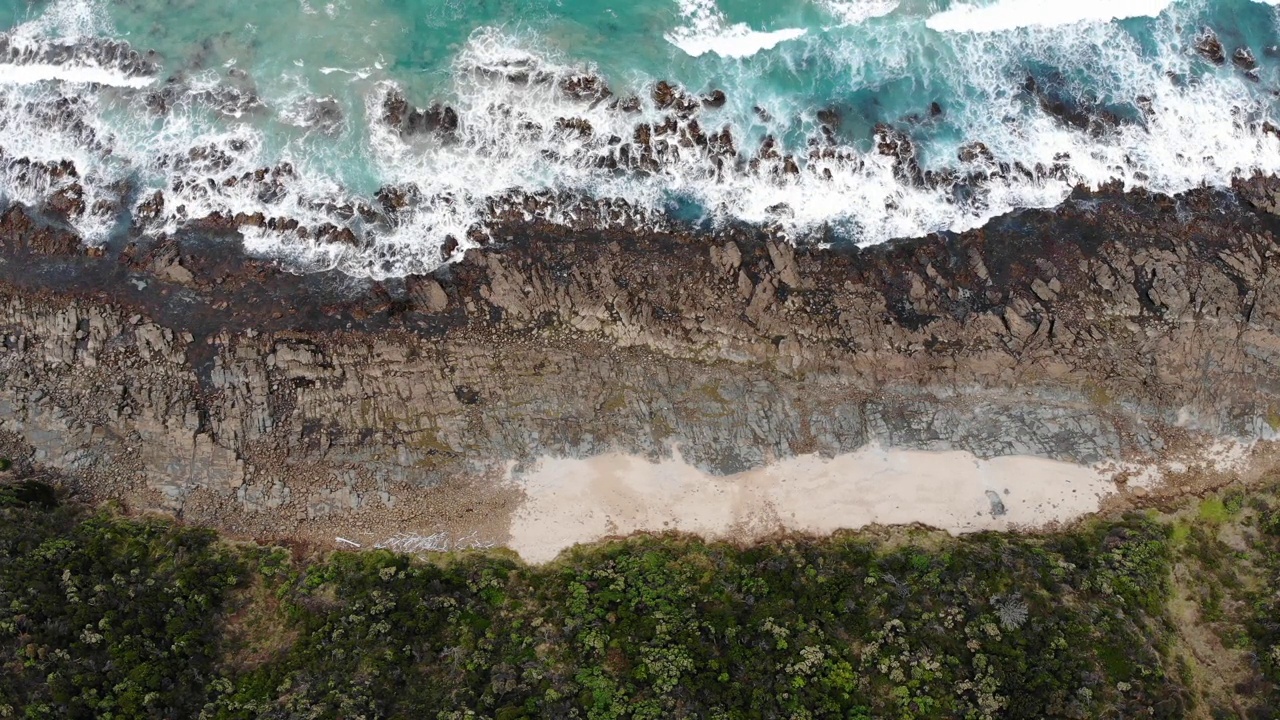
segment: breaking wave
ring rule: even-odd
[[[0,196],[42,209],[96,245],[124,232],[155,236],[186,231],[239,233],[249,251],[286,260],[298,269],[328,269],[377,278],[429,271],[475,246],[501,240],[504,223],[538,221],[588,228],[662,228],[688,221],[756,223],[802,243],[811,237],[864,244],[976,226],[1016,208],[1053,206],[1079,184],[1121,183],[1168,193],[1280,168],[1280,131],[1268,86],[1277,79],[1275,11],[1263,4],[1236,2],[1221,16],[1216,3],[1155,0],[1057,5],[1010,0],[936,10],[907,0],[803,3],[794,16],[737,19],[707,0],[681,0],[664,34],[676,46],[635,48],[630,73],[597,64],[562,25],[483,25],[470,31],[433,72],[430,88],[379,53],[257,59],[211,43],[153,53],[145,33],[118,28],[105,6],[84,0],[61,0],[0,36]],[[343,22],[342,6],[308,15],[329,23]],[[807,28],[796,24],[815,8],[825,14]]]

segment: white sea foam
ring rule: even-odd
[[[789,28],[772,31],[758,31],[743,23],[729,24],[713,0],[679,0],[682,15],[688,24],[677,28],[665,34],[665,39],[692,57],[699,57],[707,53],[712,53],[725,58],[742,58],[749,57],[763,50],[769,50],[781,43],[804,36],[808,32],[802,28]]]
[[[829,13],[840,21],[841,25],[846,26],[858,25],[872,18],[888,15],[899,7],[899,0],[819,0],[819,4]]]
[[[998,0],[994,4],[982,5],[959,3],[928,18],[925,25],[938,32],[997,32],[1026,27],[1052,27],[1085,22],[1102,22],[1137,17],[1155,17],[1168,8],[1173,0],[1073,0],[1069,2],[1036,0]]]
[[[71,39],[97,37],[111,34],[112,27],[106,6],[102,3],[94,0],[54,0],[38,16],[16,28],[12,34],[16,37],[27,39],[60,38]]]
[[[324,75],[328,75],[336,73],[348,75],[360,80],[364,80],[370,77],[371,73],[368,69],[354,70],[350,70],[334,67],[323,67],[318,71]]]
[[[145,232],[175,232],[210,214],[296,220],[299,230],[241,225],[250,252],[374,278],[429,271],[444,261],[439,250],[450,236],[462,252],[493,231],[495,214],[576,225],[590,209],[563,202],[524,202],[529,195],[617,199],[604,223],[658,223],[673,196],[694,202],[714,221],[740,220],[768,224],[794,237],[831,225],[865,244],[944,230],[965,230],[1016,208],[1052,206],[1078,183],[1097,185],[1116,178],[1127,185],[1174,193],[1203,184],[1224,185],[1243,173],[1280,171],[1280,143],[1258,129],[1273,111],[1257,88],[1230,69],[1202,71],[1193,83],[1173,84],[1165,75],[1206,68],[1187,48],[1195,19],[1174,5],[1150,23],[1155,53],[1113,23],[1083,22],[1047,28],[1035,23],[1005,33],[934,33],[918,19],[866,24],[854,33],[832,34],[829,48],[851,78],[889,78],[927,71],[936,87],[966,88],[968,101],[946,104],[946,119],[968,140],[982,140],[998,160],[1064,169],[1029,177],[1011,170],[965,187],[970,195],[957,199],[950,187],[903,183],[890,157],[842,143],[810,159],[804,146],[779,148],[781,156],[750,165],[760,141],[748,139],[752,124],[783,138],[786,126],[815,119],[796,120],[785,96],[772,103],[729,84],[730,105],[722,110],[691,109],[707,135],[728,124],[738,155],[717,168],[703,147],[675,133],[657,131],[672,111],[659,109],[644,88],[635,114],[611,108],[613,100],[574,99],[561,90],[562,81],[595,69],[545,49],[537,39],[491,28],[475,32],[456,55],[447,94],[459,120],[456,133],[403,136],[381,122],[383,100],[396,86],[378,66],[352,71],[321,67],[319,76],[356,72],[327,88],[309,87],[306,72],[292,70],[260,113],[227,119],[201,104],[229,83],[223,71],[207,70],[183,79],[161,121],[148,111],[133,77],[113,88],[68,81],[66,76],[0,83],[0,143],[9,158],[25,156],[39,162],[74,161],[88,206],[115,200],[124,179],[142,185],[141,199],[163,187],[164,211]],[[1066,126],[1017,92],[1028,65],[1084,69],[1117,105],[1149,97],[1147,115],[1096,136]],[[345,107],[334,136],[291,130],[282,137],[272,134],[281,124],[308,127],[310,100],[344,92],[360,97],[365,107]],[[350,210],[362,202],[377,207],[373,187],[415,184],[406,207],[373,222]],[[63,186],[19,176],[21,167],[0,172],[0,193],[36,205]],[[13,31],[38,42],[87,27],[110,33],[91,12]],[[643,122],[652,136],[652,164],[638,170],[618,161]],[[106,238],[114,217],[86,211],[72,223],[92,243]],[[711,3],[690,3],[689,27],[731,27]],[[958,165],[954,148],[933,147],[926,170]],[[343,168],[364,167],[377,175],[358,188],[343,181]],[[354,242],[335,242],[316,238],[327,225],[351,229]],[[70,99],[75,122],[51,122],[47,111]],[[777,118],[766,122],[749,111],[753,103],[768,104]],[[913,65],[926,49],[941,56],[929,69]],[[1064,85],[1060,94],[1073,99],[1085,94],[1082,86]],[[997,166],[980,162],[960,167],[991,172]],[[61,65],[52,74],[82,72],[79,65]],[[244,180],[274,168],[274,178]],[[500,199],[515,196],[514,206],[495,207]]]
[[[154,78],[145,76],[133,76],[111,69],[87,65],[15,64],[0,64],[0,84],[32,84],[53,81],[58,81],[73,84],[93,84],[117,87],[140,88],[148,86],[154,82]]]

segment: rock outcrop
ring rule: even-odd
[[[5,214],[0,286],[0,440],[30,463],[74,476],[81,492],[161,509],[247,535],[287,534],[340,517],[419,517],[424,513],[476,513],[501,501],[484,477],[543,455],[587,455],[613,450],[657,456],[679,449],[685,459],[717,473],[735,472],[797,453],[843,453],[873,442],[893,447],[967,450],[982,457],[1025,454],[1083,462],[1158,456],[1198,435],[1270,437],[1280,410],[1280,223],[1271,213],[1272,181],[1257,178],[1228,193],[1202,190],[1175,199],[1113,190],[1079,194],[1058,210],[1025,212],[959,236],[926,238],[862,250],[797,248],[754,231],[733,228],[708,236],[573,233],[556,227],[511,227],[504,244],[474,251],[433,277],[363,285],[294,276],[192,238],[168,239],[160,252],[131,247],[116,256],[90,257],[29,239],[38,223],[17,207]]]

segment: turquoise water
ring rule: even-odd
[[[248,249],[298,264],[378,277],[429,270],[447,259],[440,251],[484,241],[512,194],[554,192],[555,200],[519,204],[524,215],[569,224],[665,224],[679,217],[763,223],[799,241],[819,232],[863,244],[942,230],[970,228],[1018,207],[1054,205],[1077,183],[1098,184],[1112,179],[1171,192],[1256,171],[1280,171],[1280,142],[1261,128],[1275,116],[1280,30],[1276,6],[1250,0],[1090,0],[1056,4],[1026,0],[985,0],[970,4],[936,0],[651,0],[612,4],[579,0],[270,0],[255,3],[137,0],[0,0],[0,22],[12,47],[81,47],[95,38],[123,40],[140,52],[155,51],[156,72],[128,75],[114,59],[30,53],[0,67],[0,146],[8,158],[75,162],[88,209],[68,218],[90,242],[102,242],[133,222],[125,215],[91,211],[97,200],[135,205],[158,189],[166,196],[163,212],[138,228],[149,233],[173,232],[212,212],[297,219],[304,231],[241,227]],[[381,119],[387,93],[401,93],[413,106],[449,105],[459,117],[456,130],[402,136]],[[943,173],[924,181],[878,151],[873,128],[887,122],[910,139],[920,170]],[[0,195],[37,205],[69,181],[33,179],[10,168],[0,175]],[[724,107],[695,106],[683,115],[655,105],[652,88],[668,80],[696,99],[717,88],[727,95]],[[619,147],[635,142],[637,124],[658,128],[671,117],[675,131],[655,140],[649,164],[618,167]],[[604,101],[567,97],[560,83],[580,73],[600,77],[613,93]],[[378,216],[349,211],[363,202],[377,210],[379,188],[413,184],[409,201]],[[691,120],[706,134],[728,127],[737,155],[716,158],[688,130]],[[1216,65],[1194,49],[1206,26],[1220,39],[1227,61]],[[238,178],[282,163],[290,165],[268,190]],[[74,98],[78,124],[40,115],[61,98]],[[584,211],[578,201],[626,200],[626,211],[609,215]],[[354,243],[316,239],[325,225],[351,229]],[[1230,56],[1247,46],[1258,66],[1250,77]],[[960,160],[962,146],[982,142],[990,159]],[[777,152],[751,162],[767,135]],[[638,113],[617,108],[616,100],[639,97]],[[588,132],[565,130],[563,119],[586,121]],[[1079,119],[1104,115],[1115,120],[1091,128]],[[1044,90],[1040,98],[1024,90],[1029,76]],[[315,122],[319,104],[329,109],[326,122]]]

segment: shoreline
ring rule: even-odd
[[[501,478],[512,463],[524,469],[546,457],[589,459],[622,454],[665,463],[678,448],[690,471],[721,479],[806,457],[841,458],[878,446],[893,452],[963,452],[990,464],[1024,456],[1090,467],[1101,463],[1151,465],[1198,454],[1221,439],[1271,439],[1280,427],[1280,299],[1274,299],[1278,181],[1262,178],[1239,183],[1235,191],[1203,190],[1172,198],[1116,190],[1082,191],[1057,210],[1028,210],[959,236],[935,236],[864,249],[796,248],[738,227],[706,235],[636,235],[530,227],[435,274],[380,283],[291,274],[236,251],[234,240],[182,237],[87,252],[55,228],[14,209],[0,216],[1,448],[18,462],[56,474],[84,495],[168,513],[248,538],[366,539],[401,534],[500,535],[523,501]]]

